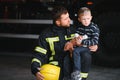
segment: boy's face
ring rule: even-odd
[[[78,18],[78,21],[82,23],[82,25],[87,26],[91,23],[92,17],[90,12],[85,12],[87,13],[80,14]]]

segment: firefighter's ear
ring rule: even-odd
[[[56,20],[56,23],[59,27],[60,24],[60,20]]]

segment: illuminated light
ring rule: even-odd
[[[89,5],[93,5],[93,2],[89,1],[85,4]]]

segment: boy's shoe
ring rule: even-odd
[[[81,79],[80,71],[76,71],[71,74],[71,79],[74,80],[81,80],[82,78]]]

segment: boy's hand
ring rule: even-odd
[[[90,51],[95,52],[97,51],[98,47],[98,45],[94,45],[89,47]]]

